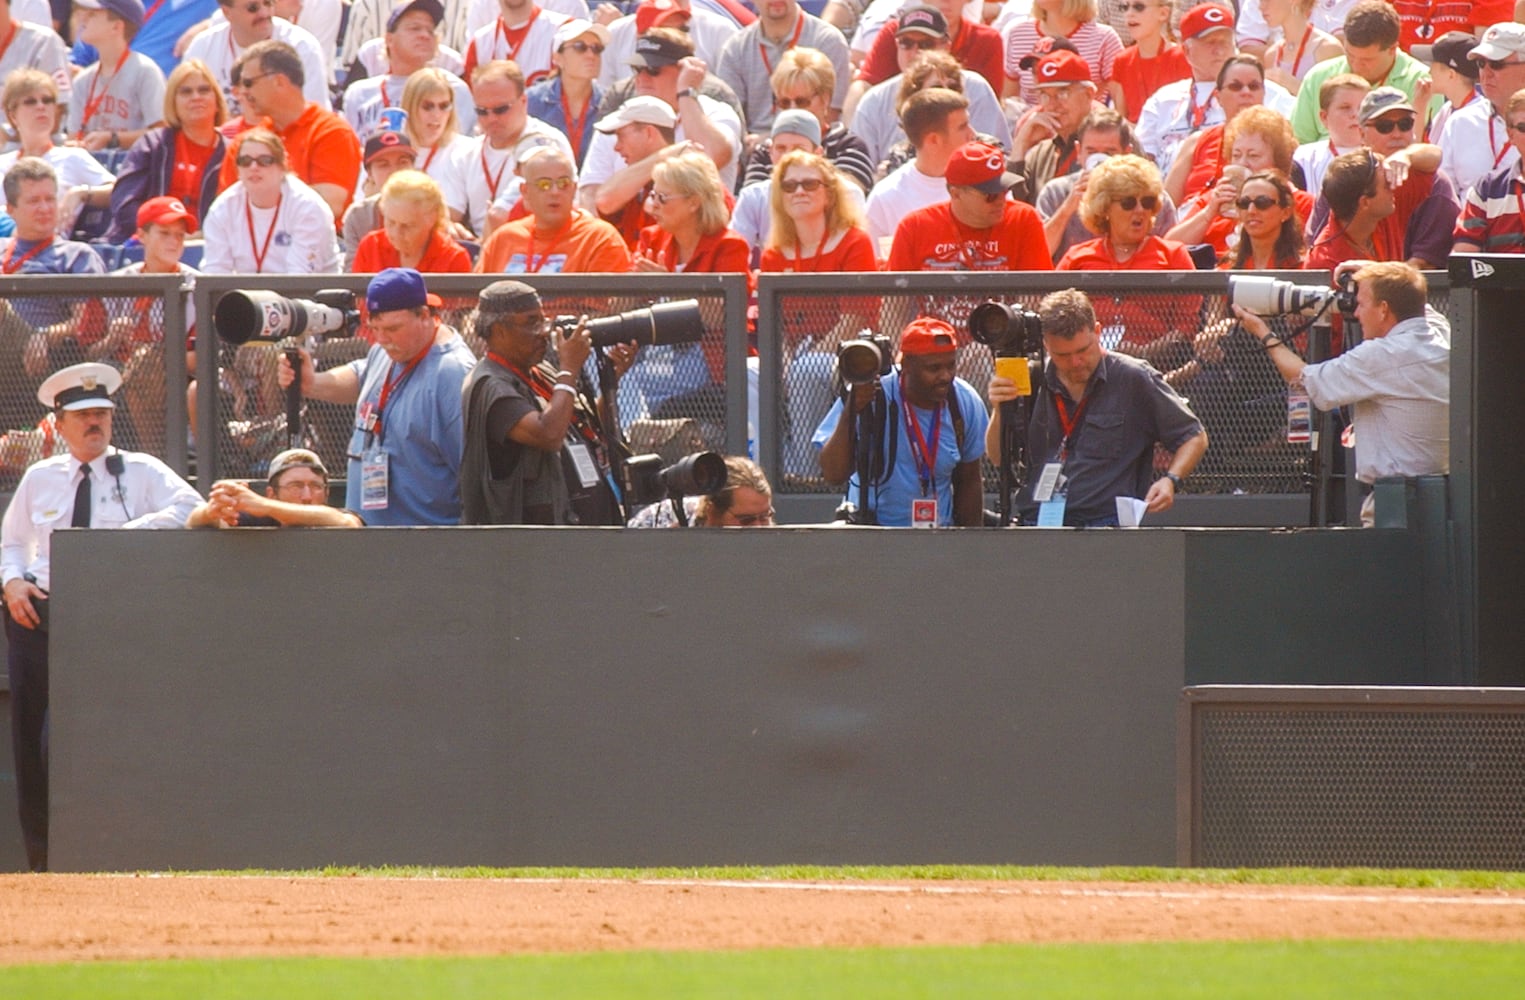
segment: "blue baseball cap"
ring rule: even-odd
[[[370,280],[366,293],[366,309],[371,314],[401,310],[415,309],[424,306],[438,306],[442,303],[438,296],[428,293],[422,276],[416,269],[395,267],[383,270]]]
[[[124,21],[140,28],[145,20],[145,8],[140,0],[75,0],[75,6],[90,10],[104,10],[119,17]]]

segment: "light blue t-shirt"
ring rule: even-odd
[[[884,449],[895,458],[885,483],[870,486],[867,505],[876,512],[879,525],[910,527],[912,500],[923,496],[915,452],[906,440],[907,432],[902,409],[899,375],[881,380],[888,405]],[[965,427],[962,441],[956,440],[950,405],[941,407],[941,424],[934,473],[939,526],[954,525],[952,477],[956,465],[984,458],[988,414],[978,393],[966,380],[955,378],[952,390],[958,394],[959,410]],[[833,433],[843,411],[843,400],[837,399],[815,433],[812,442],[818,453]],[[932,438],[934,410],[912,406],[912,411],[929,446]],[[859,501],[858,477],[855,471],[848,483],[846,499],[856,505]]]
[[[356,424],[349,445],[346,506],[360,513],[369,526],[458,525],[461,512],[458,477],[463,450],[462,386],[476,359],[459,335],[452,335],[447,342],[433,346],[414,370],[397,382],[391,390],[376,433],[360,429],[358,414],[374,406],[389,375],[401,376],[406,366],[392,361],[382,348],[374,345],[365,357],[349,364],[361,383]],[[379,445],[388,457],[387,506],[364,510],[361,484],[362,456]]]

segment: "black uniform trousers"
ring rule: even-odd
[[[16,623],[6,611],[5,630],[8,646],[8,667],[12,736],[21,827],[30,868],[34,871],[46,871],[49,809],[47,756],[49,683],[48,660],[49,637],[46,631],[30,629]]]

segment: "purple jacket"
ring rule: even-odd
[[[137,210],[146,200],[168,193],[174,168],[174,155],[178,130],[168,126],[148,130],[128,151],[113,188],[110,206],[112,221],[105,238],[110,243],[123,244],[137,232]],[[200,223],[219,191],[218,179],[227,141],[218,133],[212,156],[203,172],[200,196],[196,204],[189,205]]]

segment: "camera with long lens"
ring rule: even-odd
[[[884,334],[872,334],[852,340],[841,342],[837,352],[838,371],[843,382],[850,386],[864,384],[889,375],[892,371],[894,354],[892,340]]]
[[[290,298],[265,290],[227,292],[218,300],[213,313],[213,325],[218,337],[231,344],[238,345],[254,342],[276,342],[292,338],[351,337],[359,330],[360,314],[354,307],[355,293],[344,289],[319,290],[311,300]]]
[[[634,456],[626,460],[623,467],[624,491],[627,509],[632,509],[670,498],[678,505],[683,497],[717,493],[725,487],[727,474],[724,458],[717,452],[708,451],[692,453],[665,467],[661,455],[651,454]]]
[[[1041,318],[1035,313],[1020,306],[1012,306],[996,301],[987,301],[974,308],[969,317],[968,324],[969,333],[974,340],[990,348],[995,357],[1023,357],[1040,353],[1043,347]]]
[[[1275,278],[1257,276],[1233,275],[1229,277],[1229,302],[1251,312],[1264,316],[1274,316],[1298,314],[1316,315],[1326,310],[1331,303],[1342,314],[1353,315],[1356,307],[1356,290],[1353,273],[1342,273],[1338,289],[1325,286],[1301,285]]]
[[[648,308],[636,309],[613,316],[591,319],[586,323],[594,347],[605,347],[632,342],[642,346],[657,346],[690,343],[700,340],[705,332],[697,299],[659,303]],[[560,315],[553,321],[561,336],[565,337],[577,328],[579,316]]]

